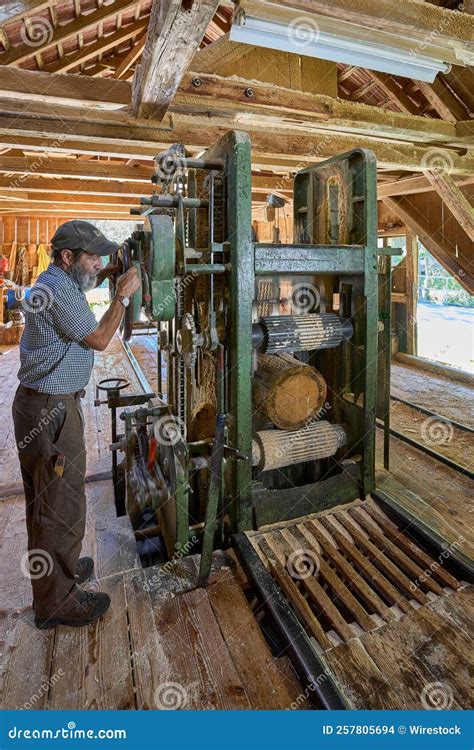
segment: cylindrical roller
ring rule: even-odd
[[[310,424],[298,431],[267,430],[256,433],[252,446],[252,464],[265,471],[314,460],[318,460],[332,456],[346,443],[346,434],[343,427],[339,425],[333,425],[325,420]]]
[[[303,351],[309,351],[332,348],[339,346],[343,339],[351,337],[353,332],[350,321],[344,321],[332,312],[323,314],[304,314],[293,316],[275,316],[262,318],[259,322],[264,334],[264,340],[261,351],[268,354],[273,353]]]

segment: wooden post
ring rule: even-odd
[[[417,314],[418,282],[418,237],[412,232],[407,229],[406,240],[406,319],[407,341],[407,353],[413,355],[417,355],[417,322],[416,318]]]

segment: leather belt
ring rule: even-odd
[[[86,392],[84,389],[75,392],[64,394],[51,394],[40,392],[36,390],[20,384],[19,389],[26,395],[33,398],[37,397],[50,398],[60,399],[75,398],[81,398],[85,396]]]

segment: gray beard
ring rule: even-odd
[[[77,283],[81,291],[85,293],[95,288],[97,280],[97,272],[89,272],[85,271],[76,263],[71,267],[70,271],[70,275],[73,280]]]

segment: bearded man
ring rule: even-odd
[[[19,386],[13,404],[13,419],[26,501],[29,571],[32,584],[35,623],[38,628],[52,628],[59,624],[74,626],[86,625],[104,615],[111,603],[107,593],[85,591],[80,586],[92,576],[94,565],[92,558],[79,557],[85,530],[86,510],[85,486],[86,456],[83,415],[80,401],[91,376],[95,351],[104,351],[119,325],[130,297],[141,285],[134,268],[118,277],[115,296],[101,320],[97,321],[84,295],[115,269],[110,264],[103,270],[101,257],[115,253],[119,248],[89,222],[75,219],[60,226],[52,239],[52,263],[39,277],[24,304],[25,327],[20,344]]]

